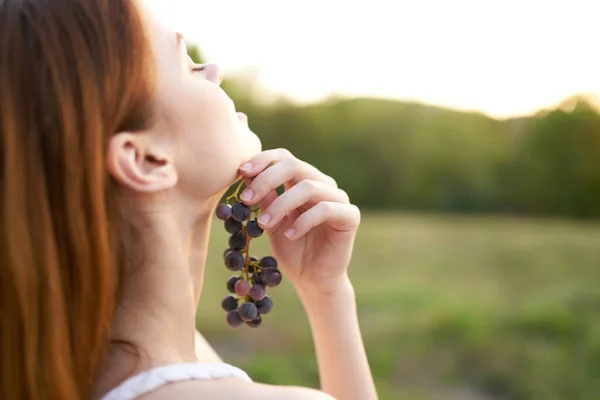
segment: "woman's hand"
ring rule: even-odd
[[[296,158],[286,149],[279,149],[261,152],[239,168],[241,173],[249,185],[240,197],[249,206],[258,204],[261,211],[258,223],[267,232],[273,253],[285,275],[298,290],[307,291],[330,292],[347,283],[347,269],[351,256],[356,232],[360,222],[360,212],[355,205],[350,204],[347,194],[338,188],[334,179],[324,174],[311,165]],[[278,197],[275,189],[284,184],[285,192]]]

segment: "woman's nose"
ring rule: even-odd
[[[206,63],[208,64],[204,64],[204,71],[206,78],[207,79],[217,84],[218,85],[220,85],[223,79],[222,71],[219,65],[215,63]]]

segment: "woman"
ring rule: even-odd
[[[160,25],[133,0],[0,0],[0,183],[2,196],[0,222],[1,399],[207,399],[375,399],[376,394],[361,340],[352,285],[346,275],[360,212],[330,178],[282,149],[262,152],[260,143],[219,85],[222,76],[215,65],[196,65],[188,58],[182,36]],[[225,363],[195,331],[195,310],[201,291],[211,217],[223,192],[241,175],[251,182],[243,197],[248,205],[260,205],[272,249],[289,281],[294,285],[308,314],[315,341],[322,391],[305,388],[268,386],[252,382],[244,372]],[[273,189],[285,183],[287,191],[278,198]]]

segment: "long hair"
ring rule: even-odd
[[[76,399],[89,397],[95,373],[109,339],[109,330],[118,295],[119,281],[118,252],[121,244],[119,215],[113,202],[116,185],[106,172],[105,153],[111,135],[122,130],[135,131],[148,127],[154,84],[153,58],[143,14],[134,0],[0,0],[0,395],[0,399]]]

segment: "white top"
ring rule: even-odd
[[[223,363],[186,363],[184,364],[175,364],[158,367],[145,371],[128,379],[105,395],[101,400],[132,400],[137,398],[170,383],[192,380],[207,380],[229,378],[239,378],[250,382],[252,381],[246,373],[239,368]]]

